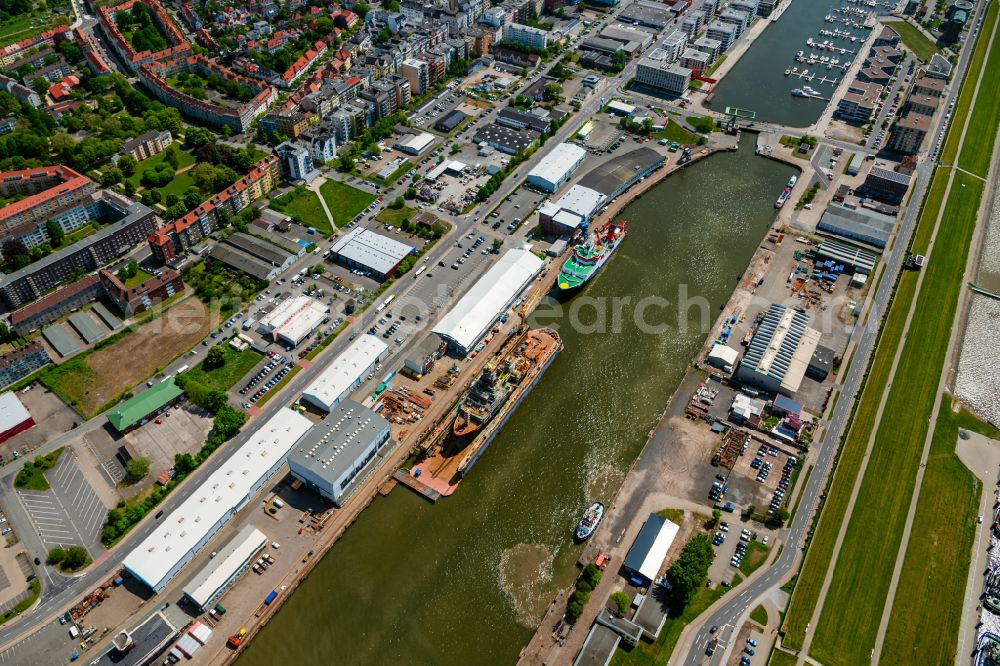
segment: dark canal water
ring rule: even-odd
[[[570,536],[581,511],[594,499],[607,500],[617,488],[706,334],[696,326],[682,333],[674,328],[655,334],[642,332],[626,306],[620,331],[584,332],[561,326],[565,348],[455,494],[433,506],[402,487],[374,501],[252,643],[240,666],[287,664],[493,664],[514,662],[558,587],[571,582],[579,553]],[[712,156],[670,177],[624,212],[633,232],[601,275],[574,299],[630,298],[633,304],[656,295],[676,303],[679,286],[685,285],[690,297],[704,297],[714,319],[774,217],[773,201],[793,172],[790,167],[753,155],[754,136],[745,137],[739,151]],[[647,321],[677,320],[673,308],[652,307]]]

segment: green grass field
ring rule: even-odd
[[[320,191],[333,215],[336,226],[341,227],[348,223],[359,213],[374,201],[376,197],[371,194],[337,181],[328,180],[320,186]]]
[[[825,663],[865,661],[874,645],[910,502],[928,424],[927,420],[936,399],[938,384],[950,334],[982,190],[982,182],[961,172],[955,178],[936,241],[938,247],[948,250],[935,253],[925,272],[924,280],[874,446],[813,641],[811,655]],[[964,571],[961,560],[952,563],[958,572]],[[935,598],[935,617],[940,616],[939,598]],[[919,615],[913,607],[904,612],[911,617]],[[934,211],[927,211],[924,222],[929,223]],[[933,640],[943,641],[940,629]],[[931,538],[919,532],[917,538]]]
[[[757,605],[748,617],[762,627],[766,627],[768,620],[768,615],[766,609],[761,605]]]
[[[979,503],[981,484],[954,453],[959,428],[981,432],[993,438],[1000,437],[998,430],[983,424],[966,411],[955,412],[949,400],[944,400],[938,417],[907,552],[894,603],[894,609],[924,607],[931,598],[935,613],[892,613],[881,657],[887,663],[904,656],[912,663],[956,663],[956,641],[939,638],[957,636],[958,632]]]
[[[226,344],[220,347],[225,355],[225,365],[205,371],[203,361],[186,372],[186,380],[200,382],[209,389],[227,391],[254,368],[263,359],[263,355],[251,349],[238,351]]]
[[[376,218],[379,221],[385,224],[389,224],[395,227],[400,227],[403,219],[412,219],[417,211],[405,205],[401,208],[397,209],[386,207],[380,211]]]
[[[163,163],[167,152],[163,151],[145,160],[138,162],[134,173],[126,179],[134,185],[139,186],[143,172],[162,163]],[[195,156],[188,152],[182,150],[179,154],[178,165],[178,170],[190,165],[194,164],[196,160]]]
[[[919,30],[910,24],[904,21],[885,21],[885,24],[898,32],[904,45],[912,51],[915,56],[925,63],[929,62],[934,53],[938,51],[937,46]]]
[[[779,650],[774,650],[772,653],[768,662],[769,666],[796,666],[798,661],[795,656]]]
[[[995,41],[986,62],[986,67],[980,87],[980,92],[971,116],[966,136],[974,138],[963,145],[958,163],[961,168],[983,177],[987,177],[998,125],[997,120],[1000,116],[1000,96],[996,92],[1000,86],[1000,42]],[[988,39],[988,35],[983,32],[984,45]]]
[[[893,355],[899,343],[907,309],[912,299],[916,284],[916,275],[904,273],[897,288],[892,309],[882,332],[877,352],[865,384],[865,391],[853,419],[830,490],[804,564],[799,576],[784,624],[785,645],[794,648],[802,647],[806,625],[810,622],[843,520],[852,487],[859,471],[867,439],[872,429],[881,391],[887,381]],[[939,168],[935,173],[924,203],[924,209],[915,233],[911,249],[917,253],[926,252],[936,217],[942,205],[949,173]],[[953,160],[957,152],[957,141],[964,116],[959,114],[962,106],[961,100],[945,146],[954,144]],[[985,53],[985,42],[979,42],[969,69],[975,73],[976,63],[982,64]],[[971,177],[956,181],[952,191],[968,189]],[[996,18],[996,6],[991,6],[986,22],[991,30]],[[965,90],[961,97],[965,104],[962,113],[967,114],[972,95]],[[875,632],[882,613],[880,609],[871,630]],[[892,565],[891,561],[889,572],[878,572],[888,581]],[[893,470],[888,476],[897,478],[903,475]],[[948,314],[946,325],[950,330],[951,318]],[[882,516],[876,516],[876,525],[880,524]],[[919,461],[919,443],[915,447]],[[952,201],[947,212],[953,212]],[[966,201],[961,208],[969,209]],[[882,603],[887,592],[882,591]],[[838,584],[835,580],[830,593]]]
[[[964,124],[971,107],[974,90],[973,86],[966,86],[964,82],[977,80],[986,58],[989,36],[992,32],[996,23],[998,7],[995,3],[990,3],[975,48],[969,61],[962,87],[952,114],[951,127],[960,129]],[[948,131],[939,159],[942,164],[953,164],[957,158],[959,152],[961,137],[961,131]]]
[[[135,275],[126,279],[123,283],[125,287],[130,289],[141,284],[154,276],[150,273],[140,268]]]
[[[17,474],[14,482],[15,488],[39,491],[48,491],[50,486],[44,473],[54,467],[62,453],[63,446],[45,455],[41,455],[29,460],[25,460],[21,470]]]
[[[770,547],[756,540],[752,540],[748,544],[745,555],[739,567],[740,572],[747,578],[757,569],[764,564],[770,551]]]
[[[68,24],[72,18],[53,15],[42,17],[29,15],[14,17],[0,24],[0,46],[6,46],[31,36],[39,34],[50,28],[60,24]]]
[[[887,382],[892,360],[892,351],[884,351],[875,355],[860,402],[841,452],[832,483],[802,569],[798,577],[783,628],[785,634],[784,645],[796,649],[802,647],[806,628],[814,611],[849,501],[852,488],[860,469],[869,434],[874,424],[881,388]],[[906,308],[912,299],[916,284],[916,275],[905,272],[897,289],[893,307],[880,335],[878,346],[879,350],[894,350],[901,340]]]
[[[158,189],[164,200],[168,194],[174,194],[181,198],[188,188],[196,186],[195,182],[189,170],[182,173],[176,174],[170,183]]]
[[[273,200],[272,205],[278,204],[274,207],[284,212],[290,216],[293,216],[303,224],[313,228],[322,235],[329,235],[334,232],[318,197],[313,191],[304,189],[290,192]],[[331,211],[336,210],[331,206]]]
[[[672,119],[668,119],[667,123],[663,130],[654,133],[652,136],[657,139],[661,139],[682,144],[692,143],[697,139],[696,135],[683,127]]]

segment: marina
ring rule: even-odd
[[[794,127],[806,127],[819,118],[824,106],[816,103],[789,103],[790,92],[805,82],[824,91],[819,84],[836,85],[842,82],[844,74],[856,63],[870,29],[864,25],[873,8],[847,3],[821,3],[791,2],[780,22],[768,25],[751,47],[716,85],[705,105],[720,112],[727,107],[749,108],[756,113],[756,120]],[[858,41],[821,34],[823,30],[841,33],[850,32]],[[833,51],[818,47],[824,41],[837,50]],[[808,49],[804,43],[809,38],[818,46]]]
[[[836,46],[829,40],[818,42],[811,37],[807,39],[806,44],[808,47],[831,52],[839,53],[843,55],[856,53],[856,51],[843,47]]]

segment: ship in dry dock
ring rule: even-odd
[[[457,468],[457,474],[461,477],[468,473],[524,397],[528,394],[564,346],[557,331],[545,328],[528,330],[512,345],[507,353],[487,366],[462,400],[452,428],[452,435],[464,454]]]

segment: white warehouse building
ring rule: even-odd
[[[373,335],[362,335],[349,347],[335,359],[329,365],[302,394],[302,400],[329,414],[345,398],[359,386],[362,380],[388,351],[388,345]]]
[[[218,551],[217,555],[208,562],[202,568],[183,588],[184,597],[200,610],[204,611],[232,585],[236,582],[242,573],[252,565],[253,559],[266,545],[268,540],[265,534],[252,525],[246,525]]]
[[[374,469],[371,465],[379,452],[389,443],[391,438],[389,422],[383,417],[364,406],[351,400],[345,400],[318,424],[296,443],[288,457],[289,468],[293,476],[339,507],[357,486],[356,482],[364,480],[364,471]]]
[[[567,143],[560,143],[547,155],[528,173],[527,180],[528,184],[548,193],[553,193],[568,180],[583,162],[586,156],[586,151],[578,145]]]
[[[462,354],[468,354],[485,335],[515,299],[543,268],[544,261],[533,254],[527,247],[509,250],[482,276],[436,325],[433,331],[447,342],[451,348]]]
[[[248,440],[212,473],[133,550],[125,558],[122,565],[133,577],[159,593],[213,537],[221,527],[248,503],[282,465],[296,441],[312,427],[312,421],[291,409],[283,408],[253,433]]]
[[[313,298],[306,296],[297,296],[280,302],[275,308],[260,319],[259,324],[259,330],[262,335],[270,336],[274,342],[282,341],[287,345],[294,347],[311,334],[327,317],[329,308]]]
[[[330,257],[336,262],[349,268],[365,270],[375,274],[381,280],[391,277],[401,262],[416,250],[413,247],[388,236],[360,227],[358,227],[339,237],[330,250]]]
[[[410,155],[417,156],[426,151],[435,142],[435,136],[426,132],[421,132],[417,134],[411,134],[397,142],[394,147],[402,152]]]

